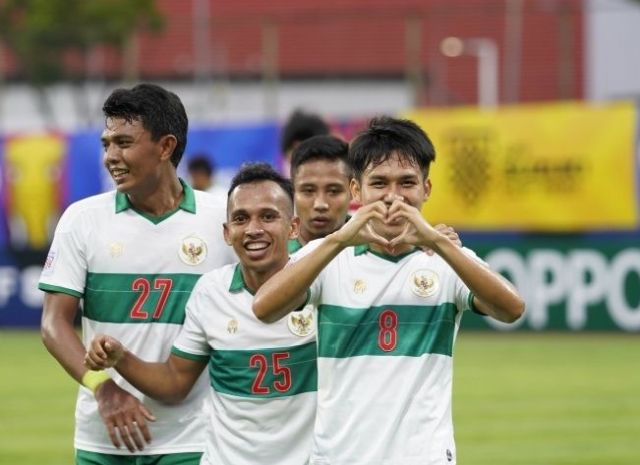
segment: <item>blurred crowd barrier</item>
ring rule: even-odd
[[[438,153],[430,174],[434,190],[422,213],[433,224],[444,222],[460,230],[464,243],[515,283],[527,301],[526,316],[514,326],[506,327],[475,316],[465,317],[463,325],[472,328],[508,330],[611,330],[640,331],[640,229],[638,225],[638,108],[632,101],[606,104],[556,103],[506,107],[485,111],[474,108],[427,110],[414,110],[403,114],[421,124],[434,140]],[[113,188],[102,167],[100,129],[69,133],[23,134],[0,134],[0,166],[2,178],[0,213],[0,326],[34,326],[39,324],[42,296],[35,286],[59,215],[70,202]],[[274,123],[191,128],[182,169],[191,155],[209,154],[223,175],[229,178],[244,161],[264,161],[279,166],[279,124]],[[335,130],[348,138],[363,124],[362,120],[335,122]]]

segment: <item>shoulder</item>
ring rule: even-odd
[[[105,215],[109,213],[115,214],[115,191],[111,191],[106,193],[95,195],[75,202],[69,205],[63,213],[59,222],[59,229],[64,227],[78,224],[80,222],[89,222],[97,215]]]

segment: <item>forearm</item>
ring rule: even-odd
[[[176,403],[182,401],[189,392],[195,380],[185,376],[175,370],[170,359],[165,362],[146,362],[142,360],[129,351],[125,351],[123,357],[114,367],[123,377],[137,389],[144,394],[157,400],[168,403]]]
[[[267,322],[277,321],[302,304],[306,298],[307,291],[322,270],[345,246],[333,239],[333,233],[327,236],[317,248],[298,261],[287,266],[281,270],[264,283],[256,293],[253,304],[253,311],[258,318]]]
[[[57,300],[65,299],[69,301],[67,308],[54,307],[54,297],[47,293],[45,297],[45,305],[43,311],[41,323],[41,339],[47,350],[52,355],[71,377],[80,383],[83,375],[87,370],[83,363],[85,348],[73,324],[76,310],[75,304],[71,298],[68,299],[64,296],[54,296]]]
[[[480,311],[500,321],[507,322],[513,322],[521,316],[524,310],[524,302],[510,283],[499,275],[467,255],[447,238],[443,237],[436,240],[434,249],[454,270],[474,295]]]

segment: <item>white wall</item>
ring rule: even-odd
[[[640,3],[632,2],[628,0],[589,0],[587,4],[586,29],[586,73],[585,93],[587,99],[599,101],[626,98],[640,98]]]

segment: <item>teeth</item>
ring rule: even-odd
[[[267,246],[267,244],[263,243],[250,243],[245,246],[247,250],[261,250],[266,248]]]

